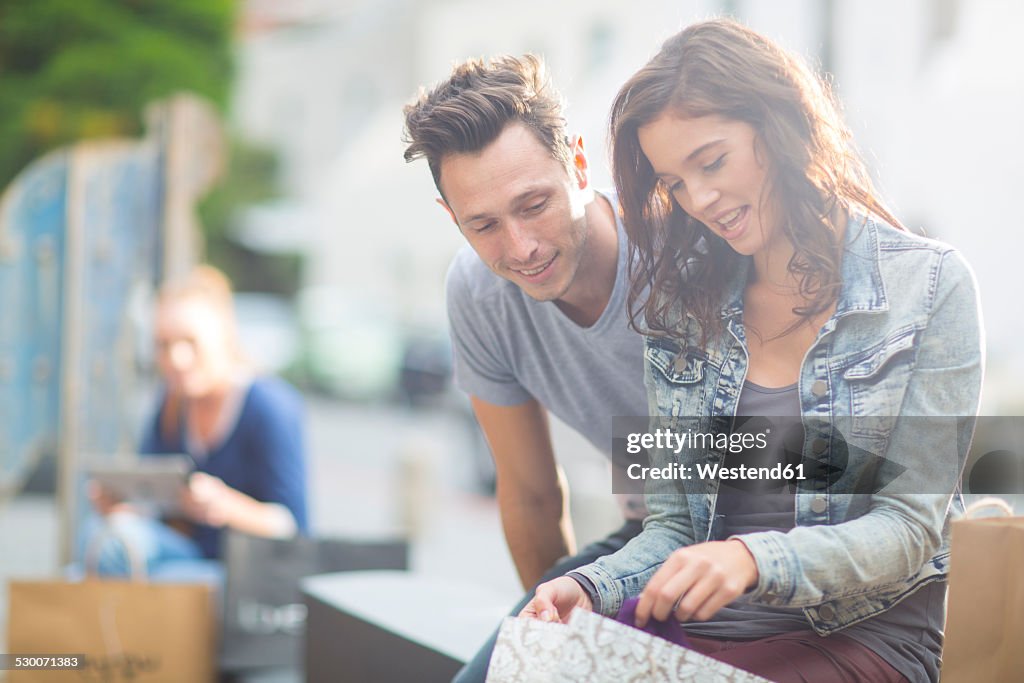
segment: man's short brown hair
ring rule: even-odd
[[[494,58],[487,62],[481,59],[471,59],[455,66],[450,77],[428,92],[422,91],[417,100],[405,106],[405,129],[404,140],[408,145],[404,155],[407,162],[426,157],[436,186],[440,192],[440,165],[445,156],[451,154],[479,152],[496,139],[510,122],[519,122],[528,127],[556,159],[571,167],[572,154],[566,134],[566,125],[562,113],[562,98],[552,85],[543,60],[531,53],[521,57],[503,56]]]

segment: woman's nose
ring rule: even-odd
[[[195,357],[195,352],[190,343],[184,342],[177,342],[170,345],[168,352],[168,358],[172,367],[178,370],[186,369],[193,364]]]
[[[709,184],[699,184],[691,187],[691,195],[696,213],[700,216],[709,221],[714,218],[710,214],[716,206],[721,194],[716,188]]]

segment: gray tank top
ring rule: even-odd
[[[799,399],[796,385],[779,388],[765,388],[747,381],[739,398],[734,431],[757,434],[765,432],[768,448],[726,456],[725,465],[772,466],[779,462],[797,462],[803,438],[803,429],[799,414]],[[795,526],[795,500],[793,487],[769,480],[744,482],[736,481],[721,485],[716,506],[714,536],[721,539],[740,534],[768,530],[787,531]]]

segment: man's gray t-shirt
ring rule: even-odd
[[[643,378],[643,337],[629,327],[626,305],[629,284],[627,271],[628,247],[621,221],[617,217],[618,259],[615,283],[609,302],[599,319],[591,327],[581,327],[570,319],[552,302],[539,302],[526,295],[517,285],[494,274],[469,246],[462,247],[454,259],[447,276],[446,297],[454,355],[455,382],[464,392],[501,407],[521,404],[533,398],[611,458],[613,416],[647,415],[648,407]],[[646,515],[641,495],[619,500],[626,518],[639,519]],[[607,199],[613,208],[617,205],[613,195],[598,195]]]

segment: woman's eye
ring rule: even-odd
[[[704,172],[712,172],[718,170],[723,164],[726,155],[722,154],[713,162],[703,167]]]
[[[678,180],[668,184],[668,188],[670,192],[675,193],[679,192],[684,188],[684,184],[682,180]]]

